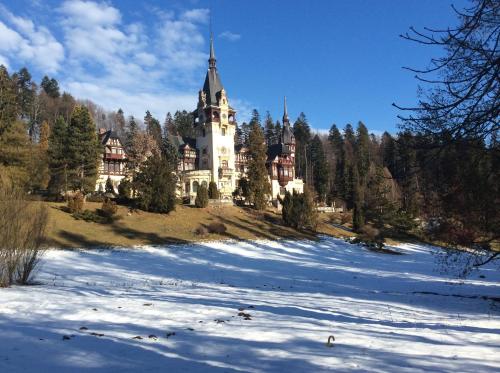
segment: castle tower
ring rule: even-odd
[[[217,70],[212,34],[210,40],[210,48],[209,65],[203,87],[199,92],[198,104],[194,114],[195,120],[196,142],[199,155],[199,170],[211,170],[211,181],[214,181],[223,196],[230,196],[235,189],[236,183],[234,144],[235,127],[236,123],[235,118],[236,112],[229,105],[227,97]]]
[[[287,110],[286,95],[284,98],[284,112],[282,120],[283,122],[283,126],[281,136],[281,142],[286,150],[290,155],[294,163],[295,160],[295,138],[293,133],[293,129],[291,128],[288,116]],[[295,177],[295,171],[293,168],[293,177]]]

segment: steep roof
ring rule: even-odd
[[[221,80],[217,71],[216,65],[216,61],[213,43],[213,38],[211,34],[210,43],[210,47],[209,68],[205,80],[203,88],[203,92],[205,93],[208,106],[209,105],[217,105],[218,98],[223,87]]]
[[[277,156],[285,154],[290,154],[289,150],[284,146],[283,142],[278,144],[273,144],[267,147],[267,162],[270,162],[274,160]]]
[[[101,139],[101,143],[102,145],[106,145],[109,140],[112,139],[118,139],[122,145],[123,143],[123,142],[119,135],[118,136],[117,132],[110,130],[109,130],[105,132],[101,134],[100,133]]]

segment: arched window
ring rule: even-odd
[[[192,186],[193,193],[197,193],[199,185],[200,184],[196,181],[193,182],[193,188]]]
[[[206,181],[202,181],[201,185],[205,187],[206,189],[207,187],[207,182]]]
[[[190,193],[190,184],[191,183],[187,182],[185,184],[185,193],[188,194]]]

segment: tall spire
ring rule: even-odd
[[[210,37],[210,56],[208,62],[209,60],[209,68],[211,69],[215,69],[216,67],[216,61],[214,49],[213,42],[213,35],[211,32]]]
[[[289,123],[289,120],[287,111],[286,96],[284,96],[284,109],[283,120],[283,124],[288,123]]]

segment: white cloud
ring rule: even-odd
[[[219,35],[220,38],[225,39],[232,42],[237,41],[241,38],[241,35],[230,31],[225,31],[220,34]]]
[[[0,17],[4,20],[0,22],[0,52],[2,53],[4,62],[8,64],[11,59],[27,64],[31,63],[49,73],[54,73],[59,70],[61,64],[64,58],[64,49],[61,43],[58,42],[47,28],[43,26],[36,26],[31,20],[13,15],[4,7],[0,5]]]
[[[189,110],[195,108],[197,91],[202,87],[208,56],[208,45],[205,31],[209,16],[209,9],[194,9],[178,12],[168,10],[155,11],[147,18],[147,23],[127,22],[121,11],[109,1],[65,0],[57,9],[44,8],[47,13],[44,18],[54,20],[52,27],[58,27],[61,32],[61,42],[57,41],[46,27],[38,25],[29,19],[16,16],[0,5],[0,63],[6,64],[23,59],[31,70],[34,63],[43,74],[50,73],[60,82],[61,87],[80,99],[89,99],[108,110],[124,109],[126,113],[141,118],[148,109],[161,120],[167,112],[182,109]]]

